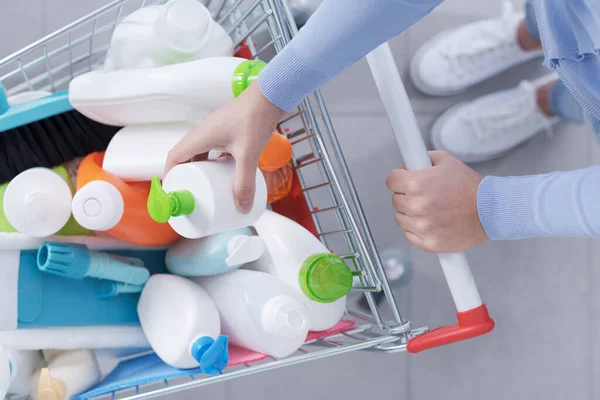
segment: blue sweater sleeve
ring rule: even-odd
[[[428,13],[443,0],[325,0],[294,39],[274,58],[262,72],[259,78],[259,84],[263,93],[273,104],[286,111],[298,104],[302,99],[314,91],[345,68],[357,61],[379,45],[405,30]]]
[[[515,239],[540,236],[547,237],[551,236],[562,237],[576,236],[581,237],[600,237],[600,166],[594,166],[589,168],[566,172],[559,172],[543,175],[516,177],[487,177],[481,182],[478,192],[478,209],[481,222],[488,236],[492,239]]]

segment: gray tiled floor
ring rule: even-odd
[[[497,329],[487,337],[413,356],[402,354],[384,356],[368,353],[346,355],[258,375],[214,386],[170,398],[260,399],[333,398],[362,399],[371,395],[413,400],[438,398],[449,399],[600,399],[600,384],[595,378],[600,372],[600,347],[594,339],[600,335],[600,268],[598,240],[565,239],[536,239],[523,241],[486,243],[468,254],[482,294],[497,322]],[[326,85],[323,90],[375,238],[379,247],[398,246],[408,248],[392,219],[393,211],[383,182],[388,172],[399,165],[401,160],[364,59]],[[600,149],[581,127],[560,125],[553,136],[540,135],[498,161],[475,166],[481,174],[520,175],[578,168],[600,162]],[[8,32],[19,32],[0,44],[0,58],[43,34],[93,9],[106,1],[42,0],[3,3],[0,24]],[[452,303],[435,256],[414,250],[415,280],[397,295],[402,311],[417,325],[436,325],[454,322]],[[391,43],[400,69],[405,76],[410,58],[420,45],[444,29],[498,13],[501,0],[447,0],[443,5]],[[422,130],[426,135],[436,117],[452,104],[546,73],[538,60],[512,70],[461,95],[440,99],[422,96],[406,81]]]

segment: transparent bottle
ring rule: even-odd
[[[266,171],[262,171],[264,176],[267,188],[267,204],[271,204],[287,196],[290,192],[292,187],[293,171],[292,163],[290,162],[283,167],[271,172]]]

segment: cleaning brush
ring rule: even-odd
[[[121,127],[109,126],[93,121],[74,110],[68,99],[68,91],[52,94],[23,103],[9,104],[4,87],[0,84],[0,152],[2,160],[0,166],[0,183],[10,181],[18,174],[30,168],[37,167],[44,167],[51,168],[65,163],[93,152],[105,150],[112,138]]]

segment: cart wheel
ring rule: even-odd
[[[407,252],[396,248],[390,248],[383,251],[380,256],[385,273],[389,283],[392,288],[397,288],[406,285],[411,280],[413,275],[412,270],[412,263]],[[379,306],[384,297],[383,291],[373,293],[373,297],[377,305]],[[367,311],[370,309],[365,295],[362,295],[359,305],[362,309]]]

